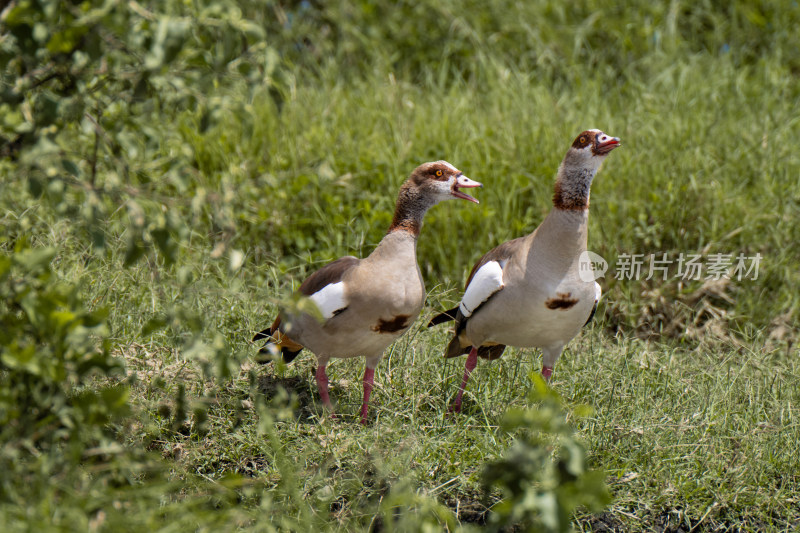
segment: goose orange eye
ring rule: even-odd
[[[443,174],[442,170],[436,170],[435,174],[437,177],[441,177]]]
[[[586,140],[586,138],[582,136],[581,136],[579,140],[580,144],[585,144]]]

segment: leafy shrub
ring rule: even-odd
[[[8,460],[32,453],[45,451],[65,442],[77,452],[103,435],[108,422],[128,412],[128,389],[125,385],[91,383],[94,376],[119,376],[123,373],[121,361],[110,356],[107,338],[108,331],[103,310],[88,310],[82,301],[77,287],[60,281],[54,276],[50,264],[57,251],[53,249],[22,249],[0,256],[0,418],[0,440],[13,445],[3,447],[3,459]]]
[[[538,374],[532,374],[533,387],[529,395],[531,407],[524,409],[510,409],[502,421],[503,430],[515,433],[515,443],[504,452],[502,458],[487,463],[484,470],[484,482],[487,489],[500,489],[503,499],[493,507],[492,524],[496,529],[519,523],[528,531],[543,531],[562,532],[571,531],[573,514],[580,506],[592,511],[602,510],[611,500],[602,471],[589,468],[585,446],[576,438],[574,429],[569,423],[560,398],[556,392],[549,388]],[[577,412],[586,414],[587,408],[581,408]]]

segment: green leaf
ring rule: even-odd
[[[78,45],[83,36],[88,30],[88,28],[82,27],[71,26],[59,31],[53,33],[46,46],[48,51],[53,54],[67,54],[73,51]]]
[[[130,396],[130,391],[129,387],[121,385],[110,387],[101,390],[100,394],[103,402],[110,411],[117,413],[126,410],[128,405],[128,401]]]
[[[77,317],[75,313],[65,310],[55,310],[50,314],[50,318],[51,318],[55,326],[59,328],[64,328],[75,321]]]
[[[0,352],[0,361],[14,376],[13,371],[21,371],[35,375],[41,374],[41,359],[37,357],[37,350],[35,345],[31,344],[23,346],[13,343]]]
[[[104,325],[109,315],[109,311],[106,307],[102,307],[93,310],[83,315],[83,325],[88,328],[94,328],[99,326]]]
[[[157,248],[161,251],[167,265],[171,265],[174,264],[177,258],[178,246],[177,242],[172,237],[169,230],[165,227],[160,227],[151,230],[150,233]]]
[[[41,127],[48,126],[54,123],[58,117],[58,111],[59,101],[56,96],[46,92],[39,94],[34,100],[33,108],[34,110],[34,117],[36,121],[36,126]]]
[[[128,240],[124,260],[124,266],[129,267],[145,255],[145,250],[140,235],[138,235],[132,230],[132,236]]]
[[[46,248],[30,249],[14,254],[13,258],[16,263],[25,267],[30,272],[36,272],[48,268],[53,259],[57,253],[57,249],[48,247]]]
[[[144,337],[148,336],[157,331],[166,327],[168,323],[167,319],[163,317],[155,317],[148,320],[144,325],[141,330],[140,335]]]
[[[25,24],[28,25],[33,25],[34,22],[38,20],[39,16],[38,10],[36,8],[30,1],[22,1],[10,9],[2,22],[7,26],[12,27]]]
[[[145,66],[151,70],[156,69],[173,61],[181,50],[183,46],[190,28],[190,23],[186,20],[167,17],[163,17],[159,21],[156,33],[156,37],[145,61]]]
[[[72,160],[66,159],[62,159],[61,162],[62,166],[66,172],[76,178],[81,178],[81,173],[80,169]]]

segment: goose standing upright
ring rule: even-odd
[[[600,286],[593,279],[586,281],[580,276],[581,256],[587,249],[589,195],[591,183],[605,157],[620,144],[620,140],[595,129],[581,132],[568,150],[558,170],[551,211],[533,233],[504,243],[484,255],[470,272],[464,295],[458,307],[440,314],[429,323],[428,327],[455,319],[455,333],[446,350],[445,357],[456,357],[468,353],[462,384],[451,409],[460,412],[463,392],[479,356],[491,360],[500,358],[506,345],[541,348],[543,355],[542,376],[549,380],[555,363],[565,346],[593,316],[601,293]]]
[[[366,424],[369,398],[374,383],[374,371],[387,347],[404,333],[417,318],[423,306],[426,294],[422,277],[416,259],[416,244],[426,210],[441,201],[458,198],[478,203],[476,199],[458,190],[464,188],[482,187],[481,183],[471,180],[445,160],[420,164],[401,187],[392,222],[387,233],[371,254],[362,260],[349,255],[338,259],[317,270],[300,285],[299,292],[315,302],[324,320],[320,322],[305,312],[296,316],[278,316],[271,327],[256,334],[253,340],[268,340],[261,352],[268,352],[270,343],[276,345],[287,363],[293,360],[304,347],[316,354],[318,361],[316,377],[320,398],[327,409],[334,410],[329,397],[326,367],[330,358],[349,358],[361,355],[366,357],[366,368],[363,379],[363,402],[361,410],[361,422]]]

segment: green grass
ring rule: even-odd
[[[466,274],[481,254],[501,242],[531,232],[550,209],[554,174],[569,144],[582,129],[597,127],[623,140],[599,172],[592,189],[589,247],[613,264],[622,253],[762,254],[760,278],[726,283],[628,281],[605,277],[603,302],[593,324],[568,346],[556,367],[552,384],[570,408],[588,404],[594,413],[573,421],[595,467],[604,469],[615,501],[603,515],[577,514],[575,527],[587,531],[604,522],[625,531],[649,531],[667,527],[700,530],[788,531],[800,526],[800,374],[796,326],[800,311],[800,212],[798,134],[797,5],[706,2],[614,8],[596,2],[471,4],[441,1],[390,11],[365,3],[338,8],[271,6],[294,14],[293,24],[277,24],[259,9],[250,18],[274,30],[269,43],[284,60],[272,80],[250,83],[228,72],[208,94],[194,94],[195,105],[163,107],[145,136],[125,131],[124,151],[103,147],[95,188],[16,171],[23,162],[3,159],[2,250],[10,253],[18,240],[59,247],[54,266],[59,278],[80,284],[89,308],[108,308],[111,346],[137,380],[131,391],[136,418],[117,430],[128,447],[163,455],[181,489],[170,498],[153,497],[155,507],[192,493],[197,474],[227,495],[225,474],[242,473],[277,498],[274,508],[241,496],[238,524],[256,529],[262,507],[271,525],[285,519],[337,530],[360,530],[373,525],[389,486],[403,486],[446,504],[464,524],[479,523],[500,494],[482,495],[480,471],[513,443],[498,425],[510,407],[524,407],[541,354],[512,348],[497,363],[480,362],[469,383],[462,416],[445,415],[461,379],[464,360],[443,360],[448,331],[424,328],[427,317],[457,301]],[[313,378],[315,359],[306,351],[291,365],[258,366],[251,335],[272,322],[279,303],[314,269],[343,254],[367,255],[389,226],[397,188],[417,164],[442,157],[484,185],[478,206],[450,201],[430,210],[419,240],[418,258],[429,294],[422,318],[387,353],[377,369],[368,427],[358,425],[363,360],[332,361],[328,369],[339,419],[324,416]],[[158,247],[127,268],[123,262],[131,240],[162,227],[177,247],[173,266]],[[58,133],[62,154],[78,154],[84,179],[94,139],[76,123]],[[128,111],[143,116],[159,107],[147,100]],[[42,197],[28,192],[36,178],[48,185]],[[141,329],[157,317],[165,326],[143,335]],[[106,237],[103,249],[91,245],[97,228]],[[177,414],[182,387],[190,414]],[[99,208],[99,219],[85,224],[91,205]],[[130,515],[148,506],[132,499]],[[43,496],[41,516],[53,516]],[[262,395],[275,410],[262,409]]]
[[[712,341],[690,349],[622,337],[611,338],[597,325],[572,343],[559,362],[553,385],[571,405],[584,404],[594,407],[594,415],[577,423],[594,465],[605,468],[615,501],[609,512],[630,531],[654,526],[664,513],[678,510],[695,523],[703,517],[706,527],[721,525],[782,531],[794,527],[800,517],[796,499],[799,481],[795,461],[800,445],[798,370],[795,355],[784,348],[765,349],[762,338],[735,345]],[[463,510],[464,521],[478,519],[484,503],[480,488],[481,467],[511,443],[497,426],[508,407],[523,407],[530,384],[527,373],[540,367],[539,354],[513,349],[495,364],[480,363],[470,382],[463,416],[447,417],[446,410],[461,380],[463,360],[442,360],[445,332],[427,330],[419,323],[387,353],[378,370],[368,426],[362,429],[357,422],[361,396],[362,361],[335,361],[328,367],[339,420],[329,420],[319,402],[313,379],[314,360],[308,353],[286,368],[259,367],[249,363],[214,399],[205,436],[162,436],[157,448],[187,469],[217,478],[229,470],[267,480],[276,479],[275,452],[258,429],[258,415],[253,410],[248,374],[255,374],[259,390],[276,399],[276,405],[295,405],[275,427],[283,451],[308,476],[301,487],[309,500],[332,491],[338,498],[333,518],[344,524],[361,518],[366,500],[373,497],[377,481],[409,478],[414,487]],[[173,385],[183,380],[200,395],[204,381],[168,353],[149,352],[157,342],[127,358],[131,370],[165,366],[158,374]],[[135,394],[151,412],[163,397]],[[201,302],[207,315],[218,315],[216,296]],[[249,350],[243,334],[231,339],[236,349]],[[287,400],[277,392],[282,385],[290,392]]]

